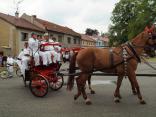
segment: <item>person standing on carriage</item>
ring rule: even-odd
[[[33,57],[35,63],[35,67],[36,66],[40,65],[39,52],[39,41],[37,39],[37,34],[33,33],[31,34],[31,38],[29,38],[28,43],[29,48],[31,52],[31,56]]]

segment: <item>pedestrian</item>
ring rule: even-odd
[[[24,73],[29,70],[29,66],[27,65],[29,65],[30,57],[31,52],[28,46],[28,44],[29,43],[25,42],[24,47],[25,47],[20,53],[18,57],[17,63],[20,69],[23,76],[24,78],[26,74]]]
[[[7,65],[8,77],[11,78],[13,77],[13,71],[14,71],[13,67],[14,63],[14,59],[9,55],[8,55],[7,59],[7,63],[6,61]]]
[[[2,60],[3,56],[0,52],[0,68],[2,65]]]

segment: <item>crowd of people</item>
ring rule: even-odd
[[[73,51],[61,51],[61,47],[60,43],[56,42],[53,41],[52,36],[49,36],[48,32],[47,34],[46,32],[43,36],[39,35],[35,34],[37,33],[32,33],[30,38],[29,38],[27,42],[24,43],[24,47],[21,51],[17,57],[13,57],[9,55],[7,56],[3,56],[3,52],[2,55],[0,52],[0,66],[6,66],[8,70],[9,76],[10,77],[14,76],[13,75],[13,67],[15,62],[19,67],[24,78],[25,77],[25,73],[28,69],[29,71],[29,64],[33,57],[34,65],[35,66],[46,66],[44,67],[54,64],[61,64],[61,61],[65,62],[70,60],[70,57],[73,53]]]
[[[24,48],[20,53],[18,57],[18,59],[17,63],[20,68],[23,75],[25,78],[25,71],[29,69],[29,62],[32,57],[33,59],[35,67],[36,66],[40,66],[40,65],[44,66],[48,66],[52,64],[60,64],[61,60],[61,48],[58,42],[54,42],[46,32],[43,36],[32,33],[31,36],[32,37],[28,39],[28,42],[25,42]]]

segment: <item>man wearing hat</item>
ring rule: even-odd
[[[28,43],[29,48],[31,52],[31,56],[33,56],[34,57],[35,65],[36,66],[40,65],[39,58],[39,41],[37,39],[37,34],[33,33],[31,34],[31,38],[29,38]]]

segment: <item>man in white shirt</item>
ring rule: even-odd
[[[34,58],[35,66],[36,66],[40,65],[39,52],[39,41],[37,39],[37,35],[34,33],[32,33],[31,36],[31,38],[29,38],[28,43],[29,48],[31,52],[31,56],[35,57]]]
[[[40,47],[39,54],[42,58],[42,61],[43,65],[47,66],[48,64],[52,63],[51,58],[49,61],[48,57],[48,53],[45,51],[44,50],[44,46],[43,45],[47,43],[44,39],[41,39],[43,38],[39,35],[37,39],[39,40],[40,44],[39,43]],[[42,46],[42,47],[41,48],[41,46]]]
[[[21,51],[18,57],[17,63],[20,68],[22,74],[25,78],[25,70],[26,70],[30,69],[28,67],[29,61],[30,63],[30,58],[31,52],[28,46],[28,44],[26,41],[24,45],[26,47],[22,50],[24,51]]]
[[[46,39],[47,44],[50,44],[44,47],[45,51],[46,52],[48,57],[48,61],[52,61],[52,57],[53,58],[53,62],[56,63],[57,61],[58,55],[56,51],[55,50],[53,45],[49,45],[51,44],[54,44],[54,42],[51,38],[50,40],[49,37],[48,33],[45,33],[44,36],[45,41]]]

